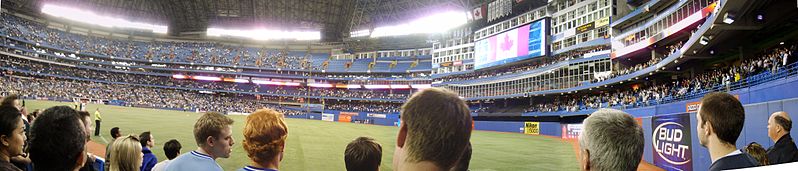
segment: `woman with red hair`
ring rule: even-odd
[[[240,171],[277,171],[279,168],[279,164],[283,157],[284,150],[286,139],[288,135],[288,130],[286,126],[283,114],[277,111],[270,109],[261,109],[247,116],[245,123],[243,134],[244,135],[243,146],[248,156],[251,160],[251,164],[239,170]]]

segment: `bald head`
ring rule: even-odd
[[[783,111],[778,111],[780,112],[776,112],[771,115],[771,117],[774,117],[778,116],[782,117],[787,120],[791,121],[791,119],[788,113],[787,113]]]
[[[771,115],[768,121],[768,135],[774,142],[777,141],[783,136],[789,133],[792,128],[792,121],[788,113],[787,113],[783,111],[779,111],[781,112],[776,112]]]

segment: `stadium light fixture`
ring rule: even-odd
[[[727,24],[731,24],[735,21],[736,15],[732,12],[728,12],[724,15],[724,19],[723,22]]]
[[[208,28],[206,31],[207,36],[214,36],[218,37],[223,36],[229,36],[238,37],[249,38],[257,40],[281,40],[285,39],[294,40],[321,40],[321,33],[318,31],[285,31],[265,29],[240,30],[234,29],[212,28]]]
[[[287,86],[300,86],[301,84],[300,83],[292,82],[285,82],[284,85]]]
[[[204,76],[193,76],[192,78],[196,80],[211,81],[221,81],[222,79],[218,77]]]
[[[704,36],[701,36],[700,39],[699,43],[703,45],[707,45],[710,39]]]
[[[271,85],[286,86],[298,86],[302,85],[300,83],[292,82],[280,82],[276,81],[258,80],[252,80],[252,83],[259,84]]]
[[[391,87],[388,85],[364,85],[363,84],[364,88],[369,89],[388,89]]]
[[[104,27],[113,28],[130,28],[135,29],[150,30],[155,33],[159,33],[164,34],[168,32],[168,27],[166,26],[143,23],[135,22],[130,21],[123,19],[100,15],[93,12],[75,8],[51,4],[44,4],[42,7],[41,12],[45,14],[70,20]]]
[[[189,77],[186,76],[181,74],[178,74],[171,76],[176,79],[185,79]]]
[[[357,84],[337,84],[333,87],[337,88],[346,89],[357,89],[361,88],[361,86]]]
[[[272,81],[260,80],[252,80],[252,83],[258,84],[273,85],[281,85],[279,84],[281,83]]]
[[[407,35],[421,33],[439,33],[466,24],[468,16],[466,12],[450,11],[429,15],[426,17],[421,18],[408,23],[392,26],[376,27],[371,34],[371,37],[379,37],[394,36]]]
[[[345,86],[345,88],[350,89],[360,89],[361,87],[361,85],[355,84],[349,84]]]
[[[321,83],[308,83],[307,86],[317,88],[330,88],[335,87],[331,84]]]
[[[411,87],[415,89],[424,89],[431,88],[431,84],[412,84]]]
[[[245,79],[234,79],[233,83],[234,82],[239,83],[249,83],[249,80]]]
[[[411,87],[408,85],[390,85],[390,88],[393,89],[408,89]]]
[[[248,79],[232,78],[223,78],[223,81],[227,82],[242,83],[249,83],[249,80]]]
[[[361,30],[350,32],[350,37],[362,37],[369,36],[371,34],[370,30],[366,29],[367,30]]]

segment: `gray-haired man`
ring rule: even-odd
[[[643,130],[631,116],[623,111],[612,109],[600,109],[592,114],[583,121],[584,129],[579,138],[581,153],[580,157],[582,170],[631,171],[637,170],[639,164],[644,150],[644,141]]]

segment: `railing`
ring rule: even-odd
[[[716,92],[728,92],[756,86],[771,82],[776,80],[788,78],[798,75],[798,63],[792,63],[776,70],[775,72],[771,71],[767,71],[747,77],[737,81],[733,81],[727,84],[724,83],[716,85],[706,89],[701,89],[687,92],[683,95],[671,95],[665,96],[659,99],[654,99],[638,102],[631,104],[611,106],[611,108],[624,109],[628,109],[652,106],[665,104],[687,100],[700,98],[709,93]],[[586,114],[591,111],[595,111],[597,109],[580,106],[578,111],[567,111],[563,110],[551,112],[531,112],[525,113],[522,115],[563,115]],[[605,101],[600,107],[610,107]]]
[[[798,63],[793,63],[778,69],[774,72],[768,71],[747,77],[738,81],[725,84],[716,85],[710,88],[686,95],[668,100],[665,100],[661,103],[669,103],[688,99],[692,99],[702,97],[707,93],[723,91],[732,91],[755,86],[770,82],[775,80],[787,78],[794,75],[798,74]]]

